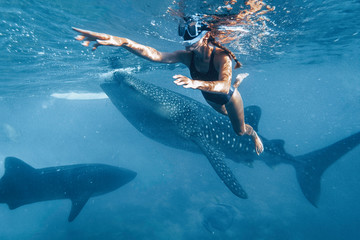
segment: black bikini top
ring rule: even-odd
[[[204,73],[200,72],[196,70],[194,58],[196,54],[192,53],[192,57],[190,67],[190,74],[192,78],[192,79],[206,81],[213,81],[218,80],[219,74],[219,72],[215,69],[214,64],[214,58],[216,50],[216,47],[214,47],[214,48],[211,55],[208,72]]]

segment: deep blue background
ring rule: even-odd
[[[294,169],[286,164],[272,169],[261,162],[255,162],[253,169],[228,161],[229,165],[247,191],[250,199],[242,200],[231,194],[218,178],[205,157],[166,147],[146,138],[133,128],[108,99],[92,100],[68,100],[53,97],[55,93],[84,92],[101,93],[100,83],[111,77],[114,70],[129,71],[142,79],[178,92],[204,102],[199,92],[181,88],[172,83],[172,75],[177,74],[189,75],[184,66],[149,63],[121,49],[100,47],[95,53],[75,42],[72,26],[123,36],[163,51],[170,51],[183,48],[176,34],[177,20],[165,13],[171,1],[95,1],[22,1],[0,1],[0,171],[3,175],[3,159],[7,156],[17,156],[36,168],[79,163],[104,163],[132,169],[139,174],[132,182],[112,193],[91,199],[73,223],[67,222],[71,201],[63,200],[32,204],[10,211],[5,203],[0,205],[0,239],[280,239],[360,239],[360,231],[358,227],[360,207],[359,173],[360,167],[358,147],[335,163],[323,176],[319,208],[315,208],[306,201],[298,186]],[[256,25],[240,41],[230,45],[244,66],[233,74],[249,73],[240,88],[245,105],[259,105],[262,109],[259,133],[269,139],[285,139],[285,151],[296,156],[328,145],[360,130],[360,37],[360,4],[358,0],[327,1],[267,1],[277,9],[266,16],[270,19],[265,30],[259,30]],[[217,202],[232,206],[235,212],[234,221],[229,229],[212,234],[203,227],[201,209]],[[188,5],[188,13],[202,10],[200,2]],[[259,31],[266,31],[264,38],[258,35]]]

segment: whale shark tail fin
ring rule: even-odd
[[[295,167],[298,181],[300,185],[302,191],[304,195],[310,203],[316,207],[320,192],[320,183],[321,177],[325,170],[329,167],[340,158],[348,152],[357,146],[360,142],[360,131],[350,136],[339,141],[324,148],[311,152],[307,154],[295,157],[296,162]]]

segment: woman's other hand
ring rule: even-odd
[[[173,78],[175,79],[174,83],[180,86],[184,86],[182,87],[187,88],[197,89],[199,86],[195,83],[197,82],[185,76],[181,75],[174,75]]]

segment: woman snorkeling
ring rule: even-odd
[[[201,20],[201,15],[195,15],[188,17],[184,17],[178,28],[179,36],[183,37],[184,41],[185,50],[170,52],[160,52],[151,47],[139,44],[129,39],[75,28],[72,28],[79,33],[75,40],[83,41],[83,46],[89,46],[90,42],[94,41],[93,50],[96,50],[99,45],[122,47],[131,52],[143,58],[154,62],[167,63],[183,63],[189,68],[192,79],[182,75],[174,75],[174,83],[185,88],[199,89],[203,95],[208,104],[220,113],[228,116],[232,124],[234,131],[239,135],[247,135],[251,136],[254,142],[257,155],[262,153],[264,149],[261,140],[253,128],[249,125],[245,124],[243,102],[240,94],[237,89],[242,79],[238,78],[233,87],[231,86],[232,72],[232,59],[236,62],[235,68],[239,68],[241,65],[232,52],[216,41],[213,31],[207,23]]]

